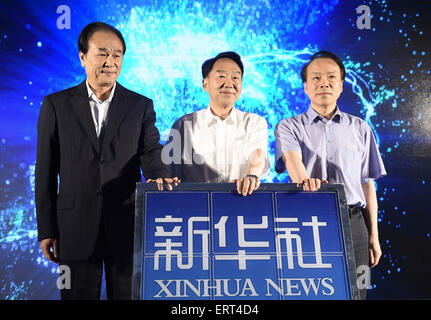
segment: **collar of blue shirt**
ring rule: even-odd
[[[307,118],[310,125],[320,120],[327,122],[328,120],[319,114],[310,106],[306,113]],[[340,111],[338,106],[336,106],[336,111],[331,119],[332,121],[341,122],[343,117],[343,113]]]

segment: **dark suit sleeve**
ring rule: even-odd
[[[38,241],[48,238],[58,238],[58,232],[56,214],[56,203],[58,183],[59,163],[59,146],[57,124],[55,112],[53,106],[48,97],[45,97],[41,107],[37,128],[38,133],[37,138],[37,150],[35,174],[35,196],[38,234]]]
[[[142,122],[141,133],[139,141],[139,157],[143,174],[146,179],[153,179],[170,177],[169,169],[162,161],[161,154],[162,146],[160,143],[160,137],[158,129],[155,127],[156,115],[154,109],[152,99],[147,104]]]

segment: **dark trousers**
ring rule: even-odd
[[[61,300],[100,300],[101,288],[103,272],[103,265],[105,268],[106,290],[108,300],[130,300],[132,296],[132,280],[133,260],[133,256],[116,256],[113,252],[106,236],[105,229],[102,222],[100,227],[97,241],[94,252],[91,257],[87,260],[72,261],[68,260],[63,260],[58,264],[69,266],[71,276],[70,289],[61,289]]]
[[[369,247],[368,249],[369,235],[368,230],[365,222],[362,210],[360,207],[349,207],[350,222],[353,246],[356,264],[357,276],[361,276],[361,273],[358,274],[358,267],[363,266],[369,267],[370,258],[369,257]],[[366,300],[366,288],[360,288],[359,291],[361,300]]]

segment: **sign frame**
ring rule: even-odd
[[[143,282],[142,269],[142,264],[144,256],[144,238],[143,234],[145,229],[145,210],[146,206],[145,201],[147,192],[158,192],[162,193],[191,191],[200,192],[228,192],[237,193],[236,183],[181,183],[170,191],[158,191],[157,185],[153,183],[137,183],[135,195],[135,215],[134,238],[133,270],[132,285],[132,300],[142,300],[142,290]],[[347,269],[347,275],[349,286],[351,299],[356,301],[360,299],[357,283],[355,260],[351,233],[349,213],[345,192],[343,184],[322,184],[320,189],[314,193],[335,193],[339,211],[339,219],[345,254]],[[293,183],[262,183],[258,189],[253,193],[266,192],[296,192],[300,193],[311,192],[300,189]]]

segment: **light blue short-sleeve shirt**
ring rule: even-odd
[[[366,203],[362,189],[362,185],[386,175],[386,171],[373,133],[369,125],[363,120],[355,116],[342,112],[338,109],[329,121],[310,107],[307,112],[281,120],[277,125],[275,130],[276,146],[276,161],[275,168],[278,173],[285,172],[285,166],[281,156],[287,151],[294,150],[301,155],[307,173],[310,178],[318,178],[322,180],[326,180],[330,183],[343,183],[345,187],[347,202],[350,205],[365,207]]]

